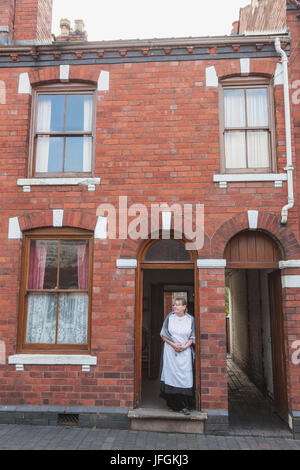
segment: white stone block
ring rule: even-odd
[[[206,68],[206,86],[209,87],[218,87],[218,78],[215,67],[213,66],[211,66]]]
[[[0,105],[5,105],[6,103],[6,86],[4,81],[2,80],[0,80]]]
[[[213,269],[223,268],[223,270],[226,266],[226,260],[224,259],[198,259],[197,262],[197,267],[200,269],[210,268]]]
[[[287,260],[283,261],[279,261],[279,269],[294,268],[300,268],[300,260]]]
[[[248,210],[248,214],[249,228],[252,230],[256,230],[258,227],[258,216],[259,212],[256,210]]]
[[[53,354],[16,354],[8,357],[8,364],[15,364],[18,366],[22,366],[25,364],[48,365],[58,365],[56,364],[65,365],[97,365],[97,357],[88,355],[71,355],[63,354],[59,355]]]
[[[20,73],[19,80],[18,93],[21,94],[31,94],[31,86],[28,73],[26,72],[24,73]]]
[[[132,269],[138,268],[137,267],[137,260],[135,259],[120,259],[116,261],[116,264],[117,268]]]
[[[22,232],[21,232],[18,220],[18,217],[14,217],[9,219],[9,220],[8,239],[22,239]]]
[[[62,227],[63,225],[63,218],[64,210],[53,210],[53,227]]]
[[[285,288],[300,288],[300,276],[298,275],[285,275],[287,276],[282,276],[282,287]]]
[[[98,91],[109,91],[109,72],[107,71],[101,71],[98,81]]]
[[[99,216],[98,216],[98,218],[94,233],[94,238],[97,239],[107,239],[107,226],[108,222],[107,217]]]
[[[60,80],[63,81],[69,81],[69,77],[70,67],[69,65],[60,65]]]
[[[275,72],[274,77],[274,85],[283,85],[284,81],[283,68],[281,63],[277,63]]]
[[[250,72],[250,58],[242,58],[240,59],[240,63],[241,73],[244,74],[249,74]]]

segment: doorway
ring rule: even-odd
[[[254,430],[283,433],[287,432],[288,406],[285,363],[284,330],[281,289],[281,275],[278,269],[278,262],[282,256],[279,248],[273,240],[265,234],[260,232],[243,232],[232,239],[225,251],[227,262],[226,277],[227,303],[226,322],[229,323],[227,338],[228,342],[227,348],[229,419],[231,426]]]
[[[137,293],[135,331],[135,407],[160,408],[166,408],[165,401],[159,398],[160,366],[161,362],[162,344],[160,333],[165,316],[171,312],[173,301],[176,296],[184,296],[187,300],[189,313],[195,317],[195,325],[196,337],[199,330],[198,323],[198,290],[193,287],[198,284],[197,254],[185,250],[185,246],[182,240],[167,239],[169,240],[148,240],[142,248],[138,261],[137,278]],[[200,405],[200,374],[196,374],[195,393],[197,410]],[[196,341],[196,350],[195,371],[199,370],[199,345]]]
[[[172,310],[173,303],[176,297],[184,297],[187,301],[188,313],[193,315],[194,309],[194,274],[193,270],[176,270],[172,269],[156,270],[145,269],[143,279],[143,310],[142,333],[142,386],[141,407],[154,408],[167,408],[164,400],[159,399],[159,391],[162,345],[160,333],[164,319]]]

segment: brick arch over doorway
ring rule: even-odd
[[[264,232],[277,242],[282,251],[283,259],[300,259],[300,246],[294,233],[287,227],[281,225],[279,217],[271,213],[265,212],[259,214],[257,229]],[[230,240],[232,238],[240,232],[247,230],[249,230],[248,213],[242,213],[228,220],[221,225],[214,234],[211,240],[211,253],[213,258],[223,258],[225,249],[227,244]]]
[[[138,239],[136,240],[131,238],[131,234],[129,232],[127,239],[125,239],[121,247],[120,254],[120,258],[138,258],[138,254],[139,254],[146,240],[144,239]],[[198,250],[198,257],[209,257],[210,253],[210,248],[211,242],[209,237],[204,231],[203,242],[203,247]],[[171,228],[170,226],[171,239],[174,234],[174,217],[172,217]],[[151,227],[151,216],[149,216],[147,220],[148,227]],[[159,230],[160,231],[156,233],[157,239],[161,238],[159,234],[162,228],[160,224]],[[151,232],[148,233],[148,239],[152,238],[151,237]],[[183,236],[180,238],[188,242],[188,240]],[[177,238],[180,239],[179,233]]]

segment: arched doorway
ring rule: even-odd
[[[198,285],[197,252],[185,250],[185,240],[177,240],[171,239],[147,240],[139,251],[136,284],[135,349],[135,395],[134,399],[135,407],[145,406],[154,408],[159,407],[159,395],[158,391],[159,381],[161,346],[160,332],[164,318],[172,309],[173,298],[178,295],[186,297],[189,312],[195,316],[196,337],[199,337],[199,310],[198,289],[194,287]],[[196,341],[195,384],[197,410],[200,406],[200,402],[199,345]]]
[[[284,421],[288,422],[288,410],[284,326],[282,309],[281,278],[278,262],[285,257],[278,243],[265,233],[261,231],[244,231],[233,237],[227,245],[224,254],[227,261],[226,267],[227,315],[230,319],[230,325],[228,329],[229,355],[229,419],[239,413],[245,417],[251,403],[251,412],[249,418],[249,425],[254,424],[257,416],[261,420],[268,408],[263,407],[264,403]],[[259,409],[255,410],[256,402]]]

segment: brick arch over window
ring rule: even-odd
[[[61,82],[60,77],[60,66],[56,66],[54,67],[49,67],[41,69],[28,72],[30,82],[32,86],[35,86],[50,83]],[[83,67],[79,68],[74,66],[70,66],[69,77],[69,82],[83,82],[90,83],[96,85],[98,81],[100,70],[96,68],[89,67]]]
[[[258,75],[267,77],[271,78],[274,76],[276,67],[276,61],[273,59],[266,59],[268,58],[260,59],[254,59],[256,60],[250,58],[250,75]],[[219,79],[220,80],[234,76],[241,76],[241,64],[239,59],[233,59],[233,60],[218,64],[215,65],[216,72]]]
[[[135,240],[130,238],[130,232],[127,239],[125,239],[121,247],[120,254],[120,258],[137,258],[141,248],[145,242],[145,239],[141,239]],[[210,239],[204,231],[204,244],[202,248],[198,250],[198,256],[204,258],[208,256],[210,252]],[[149,231],[148,237],[151,237],[150,227],[151,229],[151,216],[149,216],[147,220]],[[174,232],[174,217],[172,217],[172,221],[170,230]],[[159,229],[161,232],[162,228],[160,225]]]
[[[69,227],[80,228],[90,230],[94,232],[97,221],[97,217],[91,214],[86,213],[81,211],[68,211],[64,210],[63,219],[63,227]],[[19,220],[20,230],[23,231],[29,230],[37,228],[48,227],[53,227],[53,211],[44,211],[42,212],[38,212],[22,215],[24,216],[19,216]]]
[[[281,225],[279,217],[271,213],[266,212],[262,213],[259,213],[257,230],[263,231],[276,241],[284,254],[283,259],[300,259],[300,247],[297,239],[293,232],[288,228]],[[230,219],[222,224],[214,234],[211,240],[211,246],[212,256],[215,258],[223,258],[225,249],[227,244],[233,236],[244,230],[249,230],[248,213],[242,213]]]

